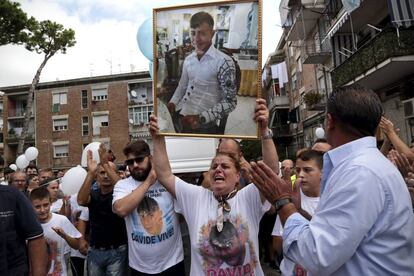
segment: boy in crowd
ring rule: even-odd
[[[297,179],[295,184],[295,188],[298,192],[297,205],[301,207],[297,208],[301,214],[306,218],[311,219],[311,217],[314,213],[319,202],[320,189],[323,161],[323,153],[316,150],[306,149],[308,150],[301,151],[297,157],[296,166],[296,173]],[[283,228],[281,224],[279,216],[278,216],[272,233],[274,250],[275,250],[280,260],[283,258],[282,240]],[[306,275],[306,271],[298,264],[296,264],[287,259],[283,259],[279,265],[283,275]]]
[[[42,226],[48,247],[49,271],[47,275],[60,276],[67,276],[67,262],[69,258],[70,248],[79,249],[79,241],[82,236],[66,217],[58,214],[52,213],[50,209],[51,207],[51,200],[49,192],[47,189],[41,187],[33,190],[30,195],[30,199],[33,207],[37,215],[37,217]]]

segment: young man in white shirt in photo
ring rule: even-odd
[[[237,91],[236,68],[232,58],[214,47],[212,42],[215,33],[214,28],[214,20],[212,16],[205,12],[199,12],[191,16],[190,23],[190,33],[192,45],[195,49],[184,61],[183,68],[179,84],[175,91],[173,96],[167,106],[172,116],[176,132],[205,133],[224,134],[224,124],[220,124],[220,120],[226,120],[229,113],[236,108],[237,100],[236,95]]]

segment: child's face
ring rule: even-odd
[[[305,161],[298,159],[296,163],[296,175],[298,180],[301,181],[301,188],[303,193],[308,196],[313,197],[317,197],[319,196],[321,176],[321,171],[317,164],[314,160]]]
[[[49,218],[50,214],[50,211],[51,203],[49,198],[45,198],[43,199],[36,199],[32,200],[32,205],[37,215],[38,220],[42,223],[47,222]]]

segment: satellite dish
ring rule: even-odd
[[[137,97],[137,94],[135,90],[131,90],[131,92],[130,92],[132,97]]]
[[[132,124],[134,123],[133,119],[129,119],[129,123]]]

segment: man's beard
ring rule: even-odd
[[[148,162],[148,165],[146,169],[142,171],[137,169],[130,171],[130,176],[131,174],[132,178],[138,181],[144,181],[146,179],[150,172],[152,168],[152,166],[151,162]]]

